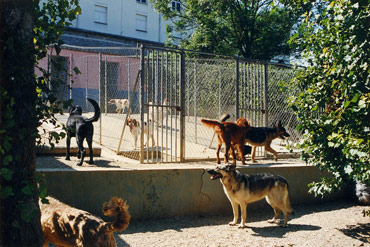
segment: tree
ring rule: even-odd
[[[75,0],[47,1],[40,5],[38,1],[26,0],[18,0],[12,1],[0,0],[0,246],[41,246],[43,242],[40,221],[40,212],[38,204],[39,193],[45,197],[45,191],[38,188],[35,166],[35,140],[38,135],[37,128],[46,116],[54,113],[56,109],[45,107],[46,103],[51,96],[44,97],[45,83],[48,76],[45,70],[43,77],[35,78],[35,66],[38,60],[46,55],[46,45],[57,41],[65,24],[71,23],[65,19],[73,20],[79,8]]]
[[[291,50],[287,42],[289,40],[292,30],[298,23],[299,18],[304,11],[311,8],[310,3],[300,5],[299,9],[289,1],[282,1],[266,0],[262,1],[246,0],[242,1],[238,0],[226,0],[222,1],[214,0],[205,1],[199,0],[193,0],[179,1],[182,8],[173,8],[171,4],[172,0],[151,0],[155,9],[163,15],[165,19],[171,20],[173,24],[168,27],[169,43],[173,44],[177,42],[171,31],[181,32],[187,37],[178,44],[183,48],[231,55],[239,55],[245,58],[269,60],[275,56],[282,55],[289,55]]]
[[[369,44],[370,16],[368,0],[336,0],[328,3],[325,10],[321,14],[316,16],[311,12],[307,12],[305,23],[294,38],[295,43],[300,45],[304,51],[304,55],[309,64],[306,70],[302,71],[295,80],[295,84],[300,87],[302,93],[292,101],[292,106],[296,112],[301,123],[298,128],[303,131],[303,139],[301,143],[302,155],[305,161],[318,167],[329,171],[333,176],[311,184],[309,190],[317,195],[323,195],[339,189],[345,182],[357,180],[370,186],[370,111]]]

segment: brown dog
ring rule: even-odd
[[[49,203],[45,204],[40,201],[41,217],[41,224],[44,237],[44,247],[48,247],[48,243],[53,243],[59,246],[70,247],[78,246],[79,247],[117,247],[113,233],[125,230],[129,224],[130,216],[128,209],[128,205],[120,198],[114,197],[108,202],[104,203],[102,209],[105,216],[112,216],[116,215],[117,219],[113,222],[104,222],[102,219],[82,210],[74,208],[51,197],[47,197]]]
[[[220,122],[213,120],[201,119],[201,122],[206,126],[214,129],[215,133],[217,134],[218,142],[216,153],[217,159],[217,163],[220,164],[219,153],[223,142],[225,149],[224,160],[227,164],[229,160],[228,157],[229,152],[230,148],[233,159],[233,164],[236,164],[236,159],[234,149],[234,145],[238,150],[242,162],[245,166],[245,159],[243,154],[245,153],[244,147],[245,141],[245,137],[247,133],[250,126],[249,121],[244,118],[239,118],[236,123],[230,122]]]
[[[290,136],[286,131],[286,129],[282,126],[281,121],[278,121],[274,127],[253,127],[251,126],[249,130],[245,135],[245,139],[248,143],[252,145],[252,151],[251,158],[253,163],[255,163],[255,157],[256,147],[259,146],[264,146],[266,151],[272,152],[274,156],[274,160],[277,161],[277,152],[273,149],[271,148],[271,144],[273,140],[279,137],[283,139]]]

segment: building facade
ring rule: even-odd
[[[163,45],[166,38],[166,25],[168,22],[164,21],[161,14],[157,13],[149,2],[149,0],[80,0],[80,4],[82,12],[73,23],[72,27],[67,28],[66,32],[61,38],[66,44],[84,46],[134,46],[138,43],[146,43],[158,45]],[[172,5],[176,8],[179,1],[173,1]]]

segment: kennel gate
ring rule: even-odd
[[[141,48],[141,69],[140,94],[141,116],[140,114],[141,123],[147,123],[149,128],[153,133],[155,144],[150,140],[149,135],[141,135],[140,142],[140,162],[144,163],[183,162],[185,158],[185,138],[184,105],[185,101],[184,94],[184,66],[185,62],[183,52],[173,49],[143,46]],[[141,125],[141,133],[144,133],[145,126]]]

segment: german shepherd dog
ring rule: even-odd
[[[219,153],[223,142],[225,148],[225,152],[224,159],[225,163],[228,163],[229,159],[229,149],[231,153],[233,158],[233,164],[237,165],[236,164],[236,159],[234,149],[236,147],[241,157],[240,158],[242,161],[243,165],[245,165],[244,152],[245,136],[247,133],[250,126],[248,121],[244,118],[239,118],[236,123],[230,122],[220,122],[213,120],[201,119],[201,122],[206,126],[214,129],[218,139],[218,143],[216,151],[217,160],[217,164],[222,163],[220,162]]]
[[[280,176],[268,173],[263,173],[254,175],[244,174],[236,170],[236,165],[224,164],[226,165],[218,166],[214,169],[207,169],[207,172],[211,175],[210,180],[220,179],[226,195],[231,203],[234,217],[232,222],[228,224],[233,226],[236,225],[239,217],[239,213],[238,206],[240,206],[241,214],[241,223],[239,224],[239,228],[244,228],[246,223],[247,211],[247,204],[266,198],[266,200],[273,209],[275,214],[273,218],[267,222],[272,223],[276,223],[281,212],[283,212],[285,219],[283,226],[286,228],[289,217],[293,212],[289,198],[288,185],[287,180]]]
[[[93,106],[95,110],[93,117],[89,118],[82,116],[82,108],[78,105],[70,107],[69,112],[70,115],[66,123],[67,133],[66,146],[67,144],[66,156],[66,160],[70,160],[70,141],[72,137],[76,137],[78,148],[78,152],[77,157],[80,158],[80,162],[77,164],[80,166],[82,165],[85,155],[85,150],[83,146],[83,142],[85,138],[88,144],[90,155],[90,159],[89,164],[93,164],[93,155],[92,142],[93,138],[94,128],[92,123],[98,120],[100,116],[100,109],[98,103],[92,99],[88,98],[87,99]]]
[[[267,151],[271,152],[274,156],[274,160],[277,161],[277,152],[273,149],[271,148],[271,144],[273,140],[279,137],[284,140],[285,138],[290,136],[291,135],[286,132],[286,130],[282,125],[281,121],[278,121],[274,127],[254,127],[250,126],[248,131],[245,136],[245,140],[250,144],[252,145],[252,151],[251,158],[253,163],[255,163],[255,154],[257,146],[264,146],[266,151]]]

